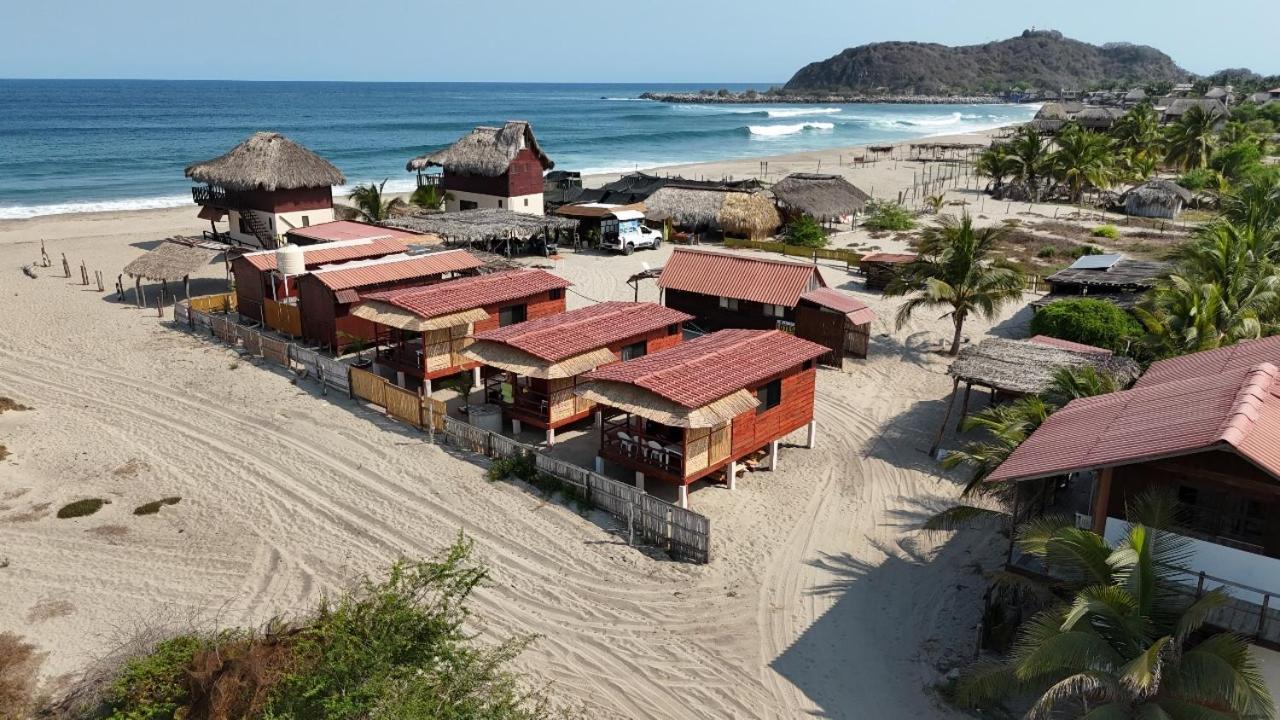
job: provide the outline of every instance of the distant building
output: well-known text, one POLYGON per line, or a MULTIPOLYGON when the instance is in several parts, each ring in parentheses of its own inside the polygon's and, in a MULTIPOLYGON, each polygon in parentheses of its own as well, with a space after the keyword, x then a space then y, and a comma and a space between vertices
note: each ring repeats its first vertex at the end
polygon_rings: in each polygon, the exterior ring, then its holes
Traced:
POLYGON ((505 209, 524 214, 544 215, 544 172, 554 167, 554 163, 540 148, 529 123, 524 121, 509 121, 500 128, 479 126, 449 147, 411 159, 406 166, 407 170, 419 173, 419 185, 438 183, 446 193, 445 210, 505 209), (443 170, 438 180, 427 171, 437 167, 443 170))
POLYGON ((1163 110, 1162 119, 1163 123, 1175 122, 1193 107, 1199 106, 1212 116, 1218 119, 1218 123, 1224 123, 1230 116, 1230 111, 1222 100, 1206 98, 1180 98, 1174 100, 1163 110))

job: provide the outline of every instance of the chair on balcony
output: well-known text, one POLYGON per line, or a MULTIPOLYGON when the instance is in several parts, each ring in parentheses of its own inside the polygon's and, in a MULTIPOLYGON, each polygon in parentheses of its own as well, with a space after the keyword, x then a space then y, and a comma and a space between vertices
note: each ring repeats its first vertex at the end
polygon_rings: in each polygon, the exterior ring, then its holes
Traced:
POLYGON ((630 435, 624 432, 618 431, 617 436, 624 454, 633 454, 635 451, 635 445, 630 435))

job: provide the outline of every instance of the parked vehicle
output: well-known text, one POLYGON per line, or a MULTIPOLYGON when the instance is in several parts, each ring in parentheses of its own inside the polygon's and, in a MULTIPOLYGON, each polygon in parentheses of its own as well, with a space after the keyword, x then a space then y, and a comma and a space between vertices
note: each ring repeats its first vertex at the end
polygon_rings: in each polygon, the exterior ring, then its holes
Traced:
POLYGON ((641 222, 643 215, 638 212, 634 213, 635 217, 626 217, 622 215, 630 215, 632 211, 628 211, 624 213, 619 213, 619 231, 617 236, 608 238, 602 242, 602 247, 609 250, 620 251, 628 256, 638 249, 643 249, 647 248, 656 249, 660 247, 662 242, 662 232, 643 226, 641 222))

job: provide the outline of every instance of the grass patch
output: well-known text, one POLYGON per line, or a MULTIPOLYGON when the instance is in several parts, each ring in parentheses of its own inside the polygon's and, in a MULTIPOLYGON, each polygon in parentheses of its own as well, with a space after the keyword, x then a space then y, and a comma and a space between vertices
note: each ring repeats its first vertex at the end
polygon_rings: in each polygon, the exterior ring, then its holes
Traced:
POLYGON ((94 514, 111 501, 99 498, 85 498, 87 499, 78 500, 63 506, 56 512, 56 517, 60 519, 67 519, 88 516, 94 514))
POLYGON ((555 476, 539 471, 532 456, 519 455, 494 459, 487 471, 487 477, 492 481, 514 478, 521 480, 538 489, 547 497, 559 495, 581 514, 591 510, 591 505, 582 489, 555 476))
POLYGON ((176 505, 181 501, 181 497, 175 496, 164 498, 138 506, 133 511, 133 515, 148 515, 157 514, 163 506, 170 505, 176 505))
POLYGON ((1114 225, 1103 225, 1094 228, 1091 233, 1093 237, 1109 239, 1115 239, 1119 237, 1119 231, 1114 225))
POLYGON ((913 229, 917 226, 914 214, 902 205, 893 202, 881 201, 869 201, 866 207, 866 218, 863 223, 864 228, 874 231, 904 231, 913 229))

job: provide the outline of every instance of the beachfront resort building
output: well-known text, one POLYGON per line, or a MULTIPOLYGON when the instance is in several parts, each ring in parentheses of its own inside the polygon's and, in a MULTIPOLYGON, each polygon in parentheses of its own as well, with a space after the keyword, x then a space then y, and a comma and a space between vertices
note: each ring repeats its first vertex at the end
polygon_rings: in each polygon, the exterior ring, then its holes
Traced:
POLYGON ((584 308, 475 333, 473 342, 461 354, 486 366, 484 381, 486 402, 498 404, 518 437, 524 425, 545 430, 547 446, 554 445, 556 430, 589 417, 596 409, 591 401, 573 392, 584 373, 615 362, 634 360, 679 344, 683 338, 683 325, 690 315, 652 303, 604 302, 584 308))
POLYGON ((355 260, 322 266, 313 271, 300 275, 296 281, 298 306, 300 311, 302 336, 306 341, 317 344, 337 354, 354 347, 363 347, 373 343, 376 338, 373 324, 350 311, 366 294, 436 282, 477 271, 484 263, 464 250, 446 250, 426 253, 399 254, 364 260, 355 260))
POLYGON ((352 317, 367 323, 372 327, 372 342, 377 348, 375 369, 381 374, 395 377, 397 385, 408 388, 421 387, 428 396, 433 392, 432 381, 474 370, 470 385, 480 385, 480 363, 462 353, 471 345, 474 334, 563 313, 566 307, 565 291, 572 283, 543 270, 526 268, 459 278, 426 285, 420 283, 377 292, 362 293, 359 303, 351 312, 352 317))
POLYGON ((855 215, 862 213, 871 197, 840 175, 805 173, 793 173, 774 184, 771 191, 784 218, 789 222, 805 215, 821 223, 845 222, 855 215))
POLYGON ((902 253, 874 252, 861 257, 859 261, 859 269, 865 278, 865 289, 870 290, 878 290, 882 291, 912 263, 916 261, 918 257, 915 253, 902 253))
MULTIPOLYGON (((1253 605, 1251 613, 1229 613, 1221 624, 1274 643, 1280 640, 1280 623, 1259 623, 1258 605, 1264 619, 1280 588, 1280 414, 1280 336, 1155 362, 1130 390, 1073 401, 1052 415, 988 477, 991 483, 1032 483, 1069 477, 1068 491, 1058 493, 1069 507, 1054 507, 1053 511, 1075 511, 1077 523, 1117 541, 1127 528, 1126 508, 1148 489, 1162 489, 1176 498, 1178 513, 1174 531, 1190 541, 1189 573, 1180 580, 1202 591, 1225 584, 1236 602, 1253 605), (1237 617, 1251 618, 1251 625, 1235 625, 1237 617)), ((1011 556, 1013 567, 1045 573, 1028 558, 1011 556)))
POLYGON ((817 438, 813 412, 817 359, 829 349, 777 330, 722 330, 631 361, 610 364, 588 373, 574 391, 586 399, 603 407, 597 472, 609 461, 635 472, 636 486, 643 491, 647 480, 675 485, 679 506, 687 507, 689 485, 699 480, 719 475, 733 489, 741 461, 763 450, 767 452, 766 467, 777 467, 780 439, 807 427, 806 446, 812 448, 817 438))
POLYGON ((197 216, 210 222, 212 236, 231 243, 273 249, 280 243, 280 238, 290 231, 316 224, 331 222, 335 219, 332 192, 333 186, 345 183, 345 177, 334 165, 297 143, 277 133, 259 131, 220 157, 189 165, 184 174, 201 185, 192 188, 193 200, 202 207, 197 216), (225 219, 229 228, 224 232, 218 230, 216 223, 225 219))
POLYGON ((543 215, 544 172, 554 167, 554 163, 541 149, 529 123, 524 121, 509 121, 501 127, 478 127, 448 147, 413 158, 407 163, 406 170, 418 173, 418 184, 438 184, 444 192, 445 210, 504 209, 526 214, 543 215), (443 170, 437 175, 429 172, 435 168, 443 170))

